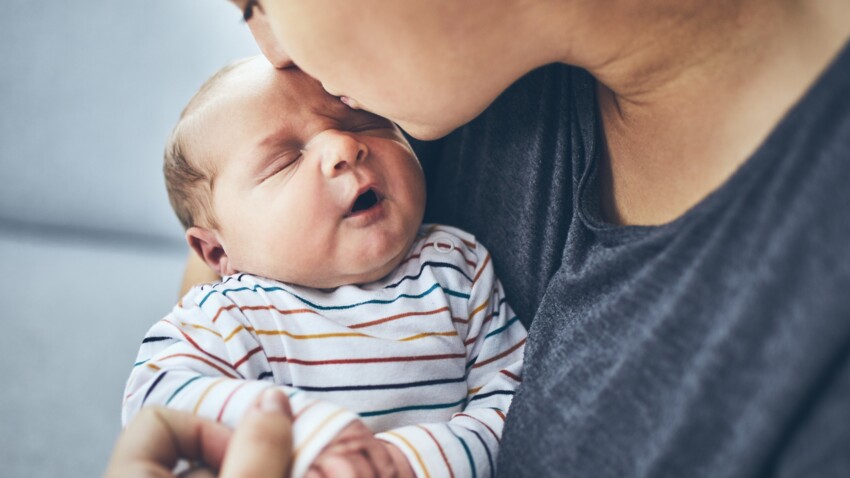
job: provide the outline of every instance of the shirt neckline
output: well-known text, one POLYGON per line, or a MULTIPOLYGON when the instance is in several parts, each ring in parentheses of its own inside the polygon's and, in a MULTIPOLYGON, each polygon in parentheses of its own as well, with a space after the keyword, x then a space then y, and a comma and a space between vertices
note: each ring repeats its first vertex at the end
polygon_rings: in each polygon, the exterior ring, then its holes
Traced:
POLYGON ((581 223, 607 246, 615 246, 641 239, 666 237, 675 233, 687 224, 698 220, 735 197, 738 190, 768 170, 781 144, 787 142, 797 128, 797 124, 806 116, 810 114, 807 106, 812 103, 823 103, 822 97, 832 95, 844 84, 846 88, 849 68, 841 68, 850 62, 850 41, 847 42, 819 76, 785 114, 763 141, 730 177, 696 204, 673 220, 659 225, 621 225, 607 221, 602 216, 599 189, 598 165, 602 147, 603 136, 596 94, 596 80, 585 71, 586 80, 580 82, 574 93, 579 129, 584 137, 586 155, 583 168, 575 168, 580 175, 577 181, 577 190, 575 196, 575 212, 581 223))

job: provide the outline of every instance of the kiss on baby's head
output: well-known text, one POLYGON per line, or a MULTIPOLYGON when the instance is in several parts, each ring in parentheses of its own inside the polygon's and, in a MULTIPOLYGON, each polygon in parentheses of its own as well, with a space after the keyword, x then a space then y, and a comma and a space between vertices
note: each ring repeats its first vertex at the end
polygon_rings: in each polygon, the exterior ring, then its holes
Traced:
POLYGON ((188 244, 219 274, 249 273, 304 286, 323 288, 372 282, 388 274, 398 265, 415 239, 424 211, 424 176, 415 155, 397 127, 386 119, 345 106, 339 99, 326 93, 318 82, 296 69, 276 70, 261 56, 228 66, 209 79, 185 108, 166 148, 164 169, 170 201, 185 229, 188 244))

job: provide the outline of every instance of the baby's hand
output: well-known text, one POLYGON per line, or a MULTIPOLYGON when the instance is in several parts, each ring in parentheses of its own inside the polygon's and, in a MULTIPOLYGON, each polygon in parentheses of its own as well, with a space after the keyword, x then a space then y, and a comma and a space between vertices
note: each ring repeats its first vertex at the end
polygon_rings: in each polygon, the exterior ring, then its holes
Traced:
POLYGON ((414 478, 414 472, 402 453, 393 445, 375 438, 371 431, 362 422, 358 421, 347 426, 317 457, 306 474, 304 478, 322 478, 326 477, 343 478, 414 478))

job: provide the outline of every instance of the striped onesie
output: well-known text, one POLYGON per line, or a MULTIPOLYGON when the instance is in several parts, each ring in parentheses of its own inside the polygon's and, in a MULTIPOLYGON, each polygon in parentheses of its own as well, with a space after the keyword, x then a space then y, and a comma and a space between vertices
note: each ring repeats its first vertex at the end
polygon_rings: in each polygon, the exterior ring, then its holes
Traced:
POLYGON ((294 414, 293 429, 294 453, 293 476, 301 476, 325 445, 352 420, 360 417, 380 438, 395 444, 405 455, 418 476, 492 476, 506 413, 519 382, 526 332, 506 302, 487 250, 468 233, 445 226, 423 225, 407 257, 391 274, 376 282, 320 291, 245 274, 229 276, 219 283, 195 288, 168 315, 149 329, 127 384, 122 417, 125 424, 145 405, 158 405, 185 410, 234 426, 262 391, 276 385, 289 395, 294 414))

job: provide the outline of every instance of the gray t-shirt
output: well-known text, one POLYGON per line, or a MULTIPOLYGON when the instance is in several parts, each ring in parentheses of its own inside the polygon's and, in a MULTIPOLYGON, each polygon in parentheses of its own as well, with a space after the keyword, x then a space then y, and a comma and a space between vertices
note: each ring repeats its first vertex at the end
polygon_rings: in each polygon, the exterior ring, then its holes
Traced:
POLYGON ((754 154, 725 184, 675 221, 658 227, 625 227, 608 224, 600 216, 597 168, 600 139, 594 80, 581 70, 555 64, 530 73, 504 93, 482 116, 440 142, 418 145, 429 180, 428 220, 468 229, 491 250, 496 268, 516 311, 530 329, 523 382, 509 414, 498 462, 498 476, 654 476, 663 477, 814 476, 850 476, 850 49, 846 49, 754 154))

